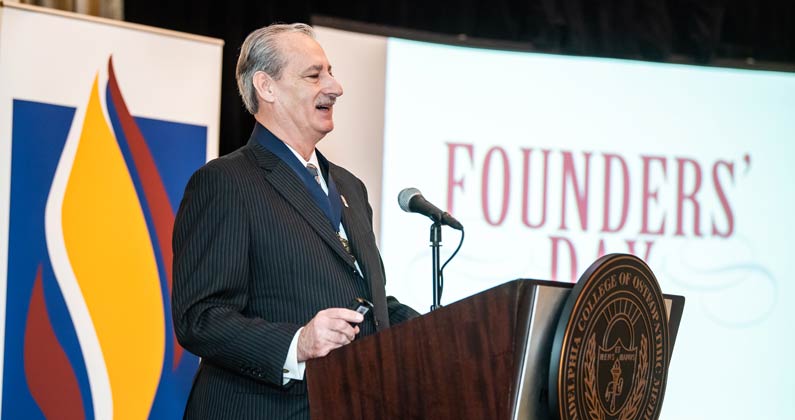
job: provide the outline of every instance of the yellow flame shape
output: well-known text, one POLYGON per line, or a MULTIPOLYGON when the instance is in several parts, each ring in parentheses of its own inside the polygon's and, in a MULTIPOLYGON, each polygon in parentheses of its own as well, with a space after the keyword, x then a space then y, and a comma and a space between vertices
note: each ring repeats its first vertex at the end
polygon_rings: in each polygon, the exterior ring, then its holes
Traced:
POLYGON ((85 119, 71 172, 67 183, 62 210, 62 224, 67 253, 93 323, 108 371, 115 419, 147 419, 158 386, 165 350, 165 327, 164 310, 155 256, 143 214, 133 183, 114 135, 103 114, 98 91, 98 79, 95 78, 85 114, 85 119))

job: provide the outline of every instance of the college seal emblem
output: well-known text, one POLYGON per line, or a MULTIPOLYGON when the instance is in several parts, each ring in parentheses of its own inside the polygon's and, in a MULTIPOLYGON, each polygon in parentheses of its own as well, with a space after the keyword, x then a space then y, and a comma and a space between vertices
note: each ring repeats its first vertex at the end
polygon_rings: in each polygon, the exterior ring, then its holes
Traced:
POLYGON ((556 413, 559 420, 651 420, 659 417, 665 390, 670 354, 668 323, 662 293, 654 275, 647 265, 636 256, 624 254, 610 254, 599 259, 588 268, 573 289, 563 308, 558 322, 552 349, 550 371, 550 413, 556 413))

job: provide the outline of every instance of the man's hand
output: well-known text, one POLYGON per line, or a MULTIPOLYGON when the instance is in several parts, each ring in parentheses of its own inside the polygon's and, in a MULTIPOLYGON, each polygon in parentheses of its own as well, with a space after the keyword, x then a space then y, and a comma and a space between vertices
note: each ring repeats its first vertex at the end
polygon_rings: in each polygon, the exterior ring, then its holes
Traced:
POLYGON ((358 324, 363 321, 363 315, 352 310, 340 308, 330 308, 317 313, 315 317, 302 329, 298 339, 297 348, 297 358, 300 363, 310 359, 326 356, 330 351, 348 344, 352 341, 359 332, 359 326, 353 327, 350 323, 358 324))

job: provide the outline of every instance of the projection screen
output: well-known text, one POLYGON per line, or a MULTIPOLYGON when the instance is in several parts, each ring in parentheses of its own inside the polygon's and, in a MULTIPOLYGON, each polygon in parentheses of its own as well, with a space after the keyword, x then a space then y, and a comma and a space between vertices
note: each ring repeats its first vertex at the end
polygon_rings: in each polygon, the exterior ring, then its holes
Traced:
MULTIPOLYGON (((424 313, 431 303, 431 255, 428 247, 429 219, 400 211, 395 198, 404 187, 416 187, 432 202, 456 216, 465 226, 467 236, 460 253, 445 270, 444 305, 512 279, 531 278, 572 282, 601 254, 626 251, 646 259, 666 293, 685 295, 687 301, 672 360, 662 419, 787 419, 795 417, 795 373, 789 360, 795 336, 790 324, 795 317, 795 290, 787 265, 794 254, 788 244, 795 231, 791 213, 795 199, 795 170, 789 161, 795 153, 795 73, 649 63, 461 47, 319 28, 320 39, 346 92, 336 107, 337 129, 320 144, 320 150, 364 179, 369 189, 387 273, 387 292, 424 313)), ((460 233, 444 229, 442 260, 456 248, 460 233)))

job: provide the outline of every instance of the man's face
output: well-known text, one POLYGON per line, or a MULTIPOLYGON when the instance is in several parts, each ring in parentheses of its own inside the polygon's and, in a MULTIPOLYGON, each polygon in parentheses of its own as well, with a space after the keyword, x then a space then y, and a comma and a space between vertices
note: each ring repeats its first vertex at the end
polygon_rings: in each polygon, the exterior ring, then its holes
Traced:
POLYGON ((288 33, 281 36, 281 48, 286 60, 280 79, 273 82, 274 108, 279 124, 290 133, 300 136, 298 140, 315 143, 333 129, 333 105, 337 97, 343 94, 342 87, 331 74, 331 67, 320 45, 309 36, 299 33, 288 33))

